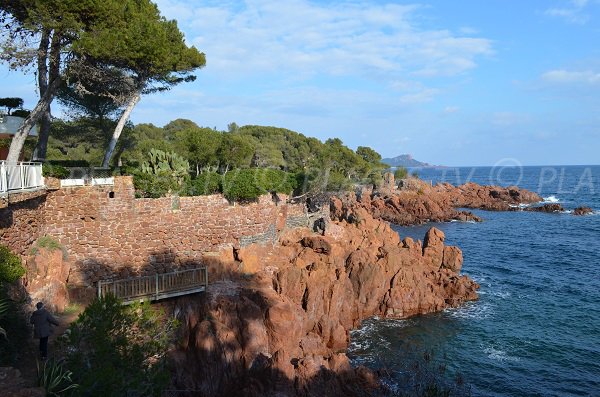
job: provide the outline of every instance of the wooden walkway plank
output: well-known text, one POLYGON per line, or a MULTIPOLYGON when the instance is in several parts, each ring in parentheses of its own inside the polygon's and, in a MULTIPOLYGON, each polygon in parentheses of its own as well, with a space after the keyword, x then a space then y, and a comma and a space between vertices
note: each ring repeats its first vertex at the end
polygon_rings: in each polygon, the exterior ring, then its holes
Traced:
POLYGON ((98 281, 98 297, 101 298, 109 294, 111 294, 122 300, 125 305, 135 301, 146 300, 154 301, 176 296, 180 296, 205 291, 208 284, 208 275, 206 266, 198 268, 153 275, 151 276, 144 276, 118 280, 102 280, 98 281))

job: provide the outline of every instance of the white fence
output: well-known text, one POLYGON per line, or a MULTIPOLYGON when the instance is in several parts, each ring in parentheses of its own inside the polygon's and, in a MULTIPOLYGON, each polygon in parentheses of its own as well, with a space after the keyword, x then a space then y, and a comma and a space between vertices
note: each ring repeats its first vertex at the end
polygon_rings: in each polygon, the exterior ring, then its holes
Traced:
POLYGON ((42 164, 30 162, 7 163, 4 161, 0 161, 0 194, 4 194, 8 192, 36 188, 44 186, 44 180, 42 174, 42 164))

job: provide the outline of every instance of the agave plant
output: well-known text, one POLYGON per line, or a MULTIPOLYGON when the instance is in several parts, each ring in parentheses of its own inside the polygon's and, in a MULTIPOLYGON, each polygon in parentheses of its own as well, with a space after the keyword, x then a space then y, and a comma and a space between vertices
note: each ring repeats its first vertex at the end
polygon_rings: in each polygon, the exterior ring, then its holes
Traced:
POLYGON ((51 360, 46 361, 41 364, 37 362, 38 386, 44 388, 47 396, 60 396, 61 394, 78 387, 78 384, 73 383, 72 376, 74 374, 63 366, 63 361, 61 360, 49 359, 51 360))
MULTIPOLYGON (((5 314, 8 308, 8 301, 5 299, 0 299, 0 318, 5 314)), ((7 339, 7 334, 5 330, 1 327, 0 328, 0 335, 7 339)))

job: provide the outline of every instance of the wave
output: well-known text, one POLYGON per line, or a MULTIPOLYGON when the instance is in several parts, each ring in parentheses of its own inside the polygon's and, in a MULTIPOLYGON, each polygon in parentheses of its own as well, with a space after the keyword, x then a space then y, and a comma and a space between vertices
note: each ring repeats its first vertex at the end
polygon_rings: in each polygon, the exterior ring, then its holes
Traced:
POLYGON ((509 204, 509 207, 513 208, 517 208, 521 209, 529 207, 530 207, 534 204, 526 203, 522 203, 518 204, 509 204))
POLYGON ((494 360, 503 362, 506 361, 520 361, 520 357, 511 356, 506 353, 506 351, 493 348, 494 347, 488 347, 483 350, 483 351, 488 357, 489 358, 494 360))
POLYGON ((556 196, 552 195, 551 196, 545 197, 543 198, 543 202, 546 203, 558 203, 561 201, 556 196))
POLYGON ((454 318, 461 319, 472 319, 481 320, 494 315, 493 307, 489 304, 481 303, 481 301, 477 302, 471 302, 467 303, 463 306, 456 308, 448 308, 444 310, 446 314, 454 318))

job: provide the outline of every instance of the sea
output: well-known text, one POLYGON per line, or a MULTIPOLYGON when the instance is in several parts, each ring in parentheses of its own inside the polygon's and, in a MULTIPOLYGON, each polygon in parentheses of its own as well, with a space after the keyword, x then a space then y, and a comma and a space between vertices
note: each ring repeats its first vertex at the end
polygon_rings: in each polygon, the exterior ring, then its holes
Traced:
POLYGON ((401 320, 372 318, 351 333, 351 345, 348 353, 353 363, 379 369, 391 389, 411 394, 406 374, 418 367, 429 366, 429 370, 451 385, 463 385, 455 391, 474 396, 600 396, 600 166, 520 166, 513 164, 501 164, 495 167, 433 168, 417 170, 420 179, 457 184, 472 182, 489 185, 516 186, 537 192, 549 203, 560 203, 565 209, 563 213, 507 212, 472 211, 483 219, 482 223, 455 222, 435 223, 409 227, 393 226, 401 238, 408 237, 422 239, 429 228, 434 226, 445 232, 447 244, 460 246, 464 255, 462 273, 468 275, 480 284, 479 300, 438 313, 401 320), (578 206, 590 206, 594 211, 592 215, 575 216, 570 212, 578 206))

